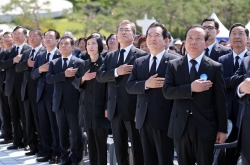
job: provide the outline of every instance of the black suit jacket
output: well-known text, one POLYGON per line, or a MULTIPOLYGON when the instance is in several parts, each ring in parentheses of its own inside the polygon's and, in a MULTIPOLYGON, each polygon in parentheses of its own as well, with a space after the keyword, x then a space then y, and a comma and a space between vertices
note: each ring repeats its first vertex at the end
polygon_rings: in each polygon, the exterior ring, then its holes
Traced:
MULTIPOLYGON (((132 72, 128 80, 126 90, 127 88, 128 93, 133 94, 137 94, 136 117, 136 129, 140 129, 147 118, 150 125, 156 130, 168 130, 170 115, 172 110, 173 100, 169 100, 165 99, 162 92, 162 88, 154 88, 145 90, 145 84, 146 80, 150 77, 149 72, 149 64, 151 55, 147 55, 136 59, 132 72)), ((165 52, 161 60, 157 70, 158 77, 165 78, 166 69, 169 61, 173 59, 179 58, 179 57, 165 52)))
MULTIPOLYGON (((119 50, 113 52, 109 52, 106 56, 104 60, 104 62, 100 68, 97 73, 97 77, 96 77, 99 82, 108 82, 108 104, 107 102, 108 116, 109 120, 113 120, 112 119, 115 113, 116 108, 117 110, 119 115, 122 120, 127 121, 134 120, 136 107, 136 95, 134 94, 129 94, 126 90, 125 86, 127 81, 129 77, 129 74, 117 77, 118 78, 115 77, 114 72, 115 68, 117 68, 117 64, 119 52, 119 50)), ((133 45, 125 61, 128 65, 133 65, 136 58, 146 55, 146 52, 145 52, 135 47, 133 45)))
MULTIPOLYGON (((234 59, 233 52, 231 52, 227 54, 220 57, 219 56, 218 62, 222 64, 223 65, 224 73, 224 78, 226 85, 226 96, 228 104, 228 115, 229 117, 232 109, 232 102, 234 102, 238 102, 236 101, 235 92, 231 85, 230 80, 231 78, 234 74, 235 73, 234 68, 234 59)), ((239 106, 237 103, 236 104, 234 108, 235 109, 235 113, 234 111, 236 117, 238 116, 239 106)), ((250 51, 247 51, 245 55, 243 56, 245 57, 250 55, 250 51)))
MULTIPOLYGON (((50 94, 47 95, 52 97, 51 98, 52 100, 53 91, 54 89, 53 84, 48 84, 46 81, 46 72, 40 73, 39 72, 39 67, 44 64, 46 63, 46 59, 47 51, 44 51, 44 52, 36 56, 34 67, 32 68, 31 77, 34 80, 38 80, 37 87, 36 92, 37 90, 36 101, 37 103, 40 99, 44 91, 45 91, 50 94)), ((54 54, 52 59, 55 59, 61 57, 59 50, 56 50, 54 54)))
POLYGON ((229 48, 222 45, 218 43, 215 43, 215 44, 212 49, 211 54, 210 52, 209 58, 213 59, 214 61, 218 61, 218 58, 221 56, 229 53, 233 51, 229 48))
MULTIPOLYGON (((32 80, 31 77, 31 73, 32 67, 29 67, 27 63, 28 60, 32 51, 32 49, 29 49, 25 51, 24 52, 21 59, 17 65, 15 67, 16 72, 23 72, 24 75, 21 90, 21 97, 23 102, 25 99, 29 99, 35 102, 36 101, 36 97, 37 81, 32 80)), ((38 51, 36 55, 37 58, 37 55, 45 51, 46 51, 46 49, 45 47, 41 47, 38 51)))
MULTIPOLYGON (((110 127, 110 123, 106 117, 105 119, 105 113, 104 113, 107 108, 107 95, 106 91, 107 87, 107 83, 100 83, 95 79, 91 79, 93 80, 85 81, 82 85, 81 82, 82 77, 90 68, 91 70, 91 64, 90 60, 86 60, 85 63, 80 66, 76 74, 76 78, 73 82, 74 87, 80 91, 81 92, 80 97, 80 110, 79 108, 80 117, 84 117, 84 127, 87 128, 96 128, 94 129, 104 128, 109 129, 110 127)), ((97 72, 103 62, 103 58, 100 56, 98 60, 96 62, 94 66, 94 69, 90 72, 97 72)))
MULTIPOLYGON (((248 122, 248 125, 247 122, 248 121, 250 121, 250 110, 249 112, 250 107, 249 102, 250 104, 250 95, 248 94, 245 95, 241 98, 239 98, 236 92, 236 97, 240 104, 241 103, 242 104, 241 111, 241 112, 239 115, 239 130, 238 135, 239 133, 238 140, 238 145, 239 149, 242 149, 244 153, 244 155, 249 161, 250 157, 249 153, 250 151, 250 143, 246 143, 242 145, 241 144, 241 136, 243 136, 247 139, 249 139, 250 137, 248 131, 249 133, 249 122, 248 122), (246 125, 245 124, 243 128, 242 126, 242 121, 244 120, 246 125), (239 147, 242 146, 243 146, 243 148, 239 147)), ((250 76, 250 64, 249 66, 250 60, 250 56, 248 56, 244 58, 239 68, 231 79, 231 83, 235 90, 238 86, 245 78, 249 78, 250 76)))
MULTIPOLYGON (((21 88, 21 84, 23 79, 23 72, 19 73, 18 74, 15 70, 15 65, 17 65, 13 63, 13 58, 16 57, 16 46, 15 46, 11 48, 6 50, 4 55, 0 63, 0 69, 4 69, 6 72, 6 79, 5 92, 4 90, 5 95, 9 97, 12 93, 14 88, 14 86, 17 86, 19 88, 21 88)), ((21 51, 21 53, 22 55, 24 51, 31 48, 31 47, 25 44, 24 45, 21 51)))
MULTIPOLYGON (((50 84, 54 83, 53 101, 52 110, 55 112, 65 109, 66 113, 71 113, 78 114, 79 106, 79 98, 80 94, 78 90, 73 87, 72 82, 75 78, 75 77, 76 76, 67 78, 65 75, 64 71, 62 68, 62 58, 58 58, 53 60, 52 60, 49 65, 49 70, 46 75, 47 82, 50 84)), ((76 57, 72 56, 69 62, 68 67, 79 68, 79 67, 84 61, 76 57)))
MULTIPOLYGON (((4 91, 3 86, 5 80, 5 76, 6 74, 4 69, 0 69, 0 93, 1 95, 4 91)), ((0 54, 0 61, 1 61, 4 55, 4 51, 1 51, 0 54)))
POLYGON ((213 82, 213 86, 209 90, 202 92, 196 93, 191 91, 191 81, 190 83, 187 55, 183 57, 169 62, 169 66, 167 68, 163 89, 163 93, 166 99, 174 99, 174 103, 170 121, 169 129, 168 133, 171 138, 178 139, 181 137, 184 131, 190 111, 192 111, 193 118, 199 134, 206 140, 215 140, 217 132, 227 132, 227 106, 225 94, 225 82, 224 82, 222 65, 216 62, 205 56, 203 56, 198 72, 198 76, 205 73, 210 81, 213 82))

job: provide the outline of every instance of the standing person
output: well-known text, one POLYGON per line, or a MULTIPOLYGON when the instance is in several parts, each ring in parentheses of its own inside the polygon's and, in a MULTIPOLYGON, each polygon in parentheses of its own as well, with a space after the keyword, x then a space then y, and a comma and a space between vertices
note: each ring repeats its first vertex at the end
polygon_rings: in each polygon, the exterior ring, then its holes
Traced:
POLYGON ((223 74, 222 65, 205 56, 203 52, 206 47, 206 43, 208 36, 205 30, 199 25, 192 25, 187 31, 185 35, 186 42, 185 43, 185 47, 188 54, 183 57, 169 62, 166 73, 163 89, 163 93, 166 99, 173 99, 174 103, 171 115, 168 134, 175 141, 175 145, 178 157, 178 163, 181 165, 193 165, 196 163, 199 165, 211 165, 213 161, 214 142, 223 143, 225 142, 227 135, 227 107, 225 93, 225 84, 223 74))
MULTIPOLYGON (((4 140, 0 142, 0 144, 7 144, 13 142, 12 137, 12 130, 11 117, 9 104, 8 99, 8 97, 4 95, 5 83, 6 83, 5 80, 6 74, 4 69, 2 69, 0 73, 0 103, 3 119, 2 125, 3 129, 2 133, 4 140)), ((10 32, 5 32, 3 35, 3 46, 4 46, 2 51, 0 54, 0 61, 1 61, 4 55, 6 49, 10 49, 12 48, 14 43, 13 40, 13 34, 10 32)))
POLYGON ((76 90, 72 84, 72 82, 75 78, 75 74, 78 68, 84 61, 76 57, 72 56, 72 52, 74 49, 74 39, 69 36, 65 36, 60 39, 59 44, 59 50, 62 56, 62 57, 51 61, 49 64, 49 69, 46 76, 48 84, 54 84, 54 91, 53 96, 52 109, 56 114, 56 118, 59 131, 59 136, 61 151, 61 165, 65 165, 69 162, 72 162, 72 165, 78 164, 81 161, 83 153, 83 146, 81 140, 81 131, 79 125, 78 119, 79 103, 79 98, 80 94, 78 90, 76 90), (72 141, 70 143, 69 136, 69 130, 71 134, 72 141))
POLYGON ((242 161, 242 165, 250 165, 250 145, 249 141, 250 135, 249 126, 250 122, 250 110, 249 112, 250 106, 249 107, 250 81, 249 68, 250 60, 250 56, 246 56, 243 60, 239 68, 236 72, 234 76, 232 76, 231 80, 231 84, 234 89, 236 89, 236 95, 237 99, 242 106, 240 109, 241 111, 239 115, 240 115, 239 124, 238 145, 237 149, 241 152, 240 153, 242 161))
POLYGON ((29 145, 30 150, 31 151, 24 154, 27 156, 35 155, 38 151, 40 147, 40 151, 42 146, 38 146, 40 137, 39 125, 38 116, 38 108, 36 102, 36 97, 37 81, 35 81, 31 79, 31 71, 34 65, 34 61, 38 54, 42 53, 46 50, 44 46, 42 45, 43 35, 42 31, 37 29, 31 29, 29 33, 29 43, 31 47, 31 48, 25 51, 24 52, 18 64, 17 63, 15 67, 16 72, 23 72, 24 75, 21 90, 21 97, 24 104, 26 124, 27 138, 27 145, 29 145))
POLYGON ((6 82, 4 94, 8 97, 9 104, 10 108, 11 118, 13 126, 13 137, 14 135, 13 145, 12 145, 6 148, 8 149, 14 149, 23 148, 27 145, 26 122, 23 101, 22 103, 21 96, 21 87, 23 79, 23 72, 19 73, 15 72, 15 67, 16 65, 20 60, 24 51, 31 48, 25 42, 26 40, 27 30, 20 26, 16 26, 13 31, 13 35, 15 46, 11 48, 6 50, 4 55, 0 63, 0 69, 4 69, 6 72, 6 82))
POLYGON ((205 55, 214 60, 214 61, 218 61, 218 58, 223 55, 227 54, 231 52, 231 49, 219 44, 219 43, 216 42, 216 37, 219 33, 220 32, 219 28, 219 24, 215 19, 211 18, 207 18, 203 20, 201 24, 206 30, 209 36, 208 41, 207 40, 208 44, 207 48, 205 48, 205 55))
POLYGON ((119 45, 119 43, 118 43, 116 34, 112 33, 108 36, 108 37, 106 41, 106 44, 108 48, 108 51, 116 51, 118 49, 119 45))
MULTIPOLYGON (((246 49, 247 42, 249 37, 249 32, 247 28, 242 24, 241 23, 237 23, 233 25, 232 25, 230 29, 229 36, 230 41, 233 51, 228 54, 219 57, 218 62, 219 62, 223 65, 225 82, 226 82, 226 95, 228 106, 228 118, 232 121, 233 127, 232 131, 226 142, 232 142, 236 140, 238 135, 237 121, 239 112, 239 104, 235 96, 235 91, 232 87, 230 81, 231 77, 232 77, 239 67, 244 57, 249 56, 250 52, 246 49)), ((225 160, 227 165, 233 165, 237 164, 237 159, 238 161, 239 154, 236 154, 236 152, 235 148, 229 148, 231 149, 226 149, 226 158, 225 160)))
POLYGON ((146 52, 142 51, 138 49, 133 46, 133 40, 136 33, 136 29, 135 24, 127 20, 123 20, 118 24, 117 29, 117 38, 120 45, 120 50, 108 53, 102 65, 97 73, 97 80, 100 82, 108 82, 108 101, 107 105, 108 113, 108 118, 111 122, 116 155, 118 164, 121 165, 128 165, 128 137, 130 141, 131 141, 134 161, 134 164, 139 165, 144 165, 142 148, 140 139, 139 132, 135 127, 135 123, 136 99, 136 95, 132 94, 129 94, 126 90, 125 86, 133 67, 134 62, 136 58, 146 55, 146 52))
POLYGON ((57 46, 60 35, 56 30, 50 29, 44 33, 44 44, 47 50, 41 54, 37 55, 31 74, 31 78, 38 81, 36 97, 36 101, 38 106, 38 111, 39 125, 41 137, 42 147, 42 151, 40 151, 40 154, 36 160, 38 162, 45 162, 49 161, 50 164, 56 164, 60 162, 60 147, 58 129, 55 114, 52 110, 52 99, 54 87, 53 84, 48 84, 46 81, 46 74, 49 68, 49 62, 57 58, 61 57, 60 53, 56 46, 57 46))
POLYGON ((136 128, 139 129, 142 145, 144 157, 144 161, 145 165, 160 165, 173 164, 174 144, 172 139, 168 137, 168 129, 169 123, 173 102, 173 100, 168 100, 164 98, 162 91, 167 64, 171 60, 175 59, 180 57, 167 53, 165 50, 165 44, 169 42, 168 36, 168 32, 164 25, 157 22, 150 24, 146 33, 146 41, 151 54, 147 56, 141 57, 136 59, 132 72, 128 80, 127 84, 127 88, 128 93, 133 94, 137 94, 136 124, 136 128))
POLYGON ((107 83, 101 83, 97 82, 96 77, 96 73, 102 64, 103 63, 103 59, 100 54, 103 49, 102 39, 98 36, 92 34, 92 35, 87 38, 87 51, 90 56, 90 60, 85 60, 85 65, 81 65, 78 70, 76 74, 76 78, 73 82, 74 87, 80 91, 81 91, 81 98, 84 98, 84 104, 83 110, 84 124, 84 128, 87 134, 88 140, 89 159, 91 165, 107 165, 107 138, 110 127, 110 123, 107 118, 107 106, 106 102, 107 98, 106 93, 106 89, 107 83))

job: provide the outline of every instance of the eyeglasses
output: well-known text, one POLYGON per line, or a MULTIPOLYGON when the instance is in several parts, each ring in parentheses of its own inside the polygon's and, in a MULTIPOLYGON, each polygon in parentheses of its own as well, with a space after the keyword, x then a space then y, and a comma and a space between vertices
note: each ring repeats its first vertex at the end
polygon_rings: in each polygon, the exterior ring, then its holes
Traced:
POLYGON ((116 41, 118 39, 114 38, 109 38, 108 42, 109 41, 116 41))
POLYGON ((126 33, 131 32, 131 30, 129 29, 118 29, 118 32, 121 33, 125 32, 126 33))
POLYGON ((203 26, 204 29, 207 30, 205 29, 212 30, 217 28, 213 26, 203 26))
POLYGON ((45 36, 44 38, 49 40, 50 39, 54 39, 56 37, 52 36, 45 36))

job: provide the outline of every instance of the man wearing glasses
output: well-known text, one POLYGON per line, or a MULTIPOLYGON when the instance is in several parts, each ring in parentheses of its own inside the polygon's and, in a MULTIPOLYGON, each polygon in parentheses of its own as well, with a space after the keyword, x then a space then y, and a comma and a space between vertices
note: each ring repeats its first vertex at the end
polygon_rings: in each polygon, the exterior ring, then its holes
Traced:
POLYGON ((205 29, 208 33, 209 37, 207 43, 208 41, 208 46, 205 50, 205 55, 207 55, 207 56, 215 61, 218 61, 218 58, 223 55, 227 54, 231 52, 231 49, 227 48, 228 47, 223 46, 216 42, 216 37, 219 33, 220 32, 219 28, 219 24, 215 19, 211 18, 207 18, 203 20, 201 24, 205 29))

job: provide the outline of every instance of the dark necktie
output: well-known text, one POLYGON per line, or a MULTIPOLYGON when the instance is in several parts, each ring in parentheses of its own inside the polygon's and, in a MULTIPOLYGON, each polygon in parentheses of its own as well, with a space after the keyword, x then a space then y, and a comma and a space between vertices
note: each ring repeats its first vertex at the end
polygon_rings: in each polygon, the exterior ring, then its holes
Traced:
POLYGON ((197 63, 197 61, 193 59, 190 60, 190 61, 192 64, 190 71, 190 80, 191 84, 194 80, 196 80, 197 71, 195 67, 195 66, 197 63))
POLYGON ((32 49, 32 51, 30 55, 30 57, 33 57, 30 59, 35 60, 34 54, 35 50, 36 49, 32 49))
POLYGON ((68 58, 63 58, 64 63, 63 64, 63 70, 65 71, 67 68, 67 62, 68 58))
POLYGON ((121 49, 120 51, 120 55, 117 65, 118 68, 121 64, 122 66, 124 62, 124 55, 125 49, 121 49))
POLYGON ((49 58, 51 53, 48 53, 46 57, 46 62, 49 62, 49 58))
POLYGON ((206 48, 205 51, 205 55, 209 57, 209 48, 206 48))
POLYGON ((239 56, 236 56, 235 59, 234 71, 236 72, 239 67, 239 56))
POLYGON ((18 53, 19 47, 17 47, 16 50, 16 55, 20 54, 18 53))
POLYGON ((156 61, 157 57, 155 56, 154 55, 153 60, 154 60, 151 66, 150 70, 149 75, 152 76, 156 74, 156 61))

